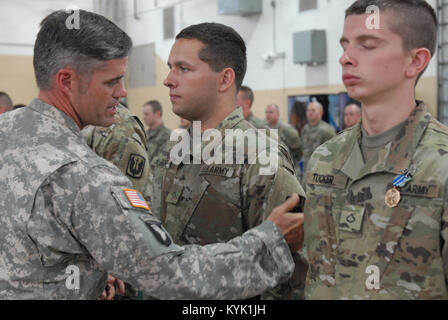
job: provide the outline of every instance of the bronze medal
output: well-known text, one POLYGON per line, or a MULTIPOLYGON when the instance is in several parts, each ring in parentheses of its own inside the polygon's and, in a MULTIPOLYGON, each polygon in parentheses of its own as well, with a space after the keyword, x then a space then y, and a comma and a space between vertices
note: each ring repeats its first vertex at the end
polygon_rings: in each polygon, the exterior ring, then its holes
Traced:
POLYGON ((401 199, 400 193, 394 186, 391 190, 390 188, 386 193, 385 198, 385 202, 388 207, 393 208, 397 207, 401 199))

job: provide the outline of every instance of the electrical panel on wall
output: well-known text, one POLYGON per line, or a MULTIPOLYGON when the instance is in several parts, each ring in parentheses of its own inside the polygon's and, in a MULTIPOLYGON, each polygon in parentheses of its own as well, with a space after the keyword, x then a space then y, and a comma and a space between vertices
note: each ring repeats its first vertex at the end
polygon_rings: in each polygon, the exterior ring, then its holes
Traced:
POLYGON ((297 32, 293 34, 293 46, 294 64, 304 64, 314 66, 324 64, 326 64, 327 56, 326 34, 325 30, 306 30, 308 31, 297 32))
POLYGON ((299 0, 299 12, 303 12, 305 11, 317 9, 317 0, 299 0))
POLYGON ((129 58, 129 84, 130 88, 136 88, 154 86, 156 85, 156 74, 155 65, 156 61, 155 44, 151 42, 151 44, 133 47, 131 54, 129 58))
POLYGON ((175 37, 175 30, 174 23, 175 25, 174 12, 174 6, 172 6, 163 9, 163 29, 164 39, 171 39, 175 37))
POLYGON ((241 16, 256 14, 262 14, 262 0, 218 0, 218 14, 223 15, 243 15, 241 16))

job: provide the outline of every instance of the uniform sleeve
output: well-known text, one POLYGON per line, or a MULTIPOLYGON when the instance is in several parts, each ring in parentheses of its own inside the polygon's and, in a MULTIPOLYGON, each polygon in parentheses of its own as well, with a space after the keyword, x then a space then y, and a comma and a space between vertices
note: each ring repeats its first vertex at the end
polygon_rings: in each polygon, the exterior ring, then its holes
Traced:
POLYGON ((119 119, 119 124, 112 127, 107 128, 103 137, 99 130, 92 132, 90 140, 92 140, 91 147, 99 156, 111 162, 119 168, 121 172, 127 176, 131 181, 135 189, 139 190, 148 201, 150 196, 148 187, 149 183, 150 166, 146 149, 145 134, 137 121, 132 116, 124 119, 119 119))
POLYGON ((273 223, 268 221, 227 243, 204 246, 188 246, 182 247, 175 245, 160 223, 148 210, 136 207, 129 200, 123 190, 123 180, 117 180, 116 174, 95 168, 91 170, 82 184, 77 195, 71 221, 78 239, 100 266, 115 276, 144 291, 149 295, 162 299, 241 299, 254 296, 290 277, 294 266, 288 247, 283 237, 273 223))
POLYGON ((289 144, 288 146, 295 162, 299 162, 301 160, 302 156, 302 149, 301 140, 299 135, 296 129, 292 128, 288 131, 288 140, 289 144))
MULTIPOLYGON (((260 165, 251 165, 243 181, 243 190, 248 189, 247 195, 244 199, 248 206, 247 217, 249 228, 266 219, 273 209, 283 203, 287 197, 295 193, 305 197, 303 189, 298 181, 294 171, 292 161, 285 158, 279 149, 277 163, 277 168, 272 175, 266 175, 260 174, 260 165)), ((294 268, 294 276, 273 289, 263 292, 262 299, 266 300, 279 299, 303 299, 304 295, 303 291, 308 264, 299 251, 293 254, 294 268)))
POLYGON ((249 229, 259 224, 266 219, 273 209, 281 204, 293 193, 304 194, 303 190, 295 175, 292 163, 283 157, 279 150, 278 157, 271 157, 268 153, 265 159, 269 159, 269 163, 273 172, 270 174, 262 170, 268 168, 259 163, 246 166, 242 181, 243 217, 249 229))
POLYGON ((448 180, 445 184, 444 201, 442 219, 441 228, 442 250, 442 254, 443 268, 445 276, 445 280, 448 286, 448 180))

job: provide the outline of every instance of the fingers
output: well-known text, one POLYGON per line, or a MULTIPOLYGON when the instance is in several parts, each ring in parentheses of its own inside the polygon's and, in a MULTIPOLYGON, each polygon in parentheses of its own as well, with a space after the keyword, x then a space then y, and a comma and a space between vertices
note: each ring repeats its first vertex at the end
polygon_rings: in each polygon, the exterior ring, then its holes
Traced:
POLYGON ((120 294, 124 295, 125 293, 125 286, 124 281, 117 279, 116 280, 116 284, 117 282, 118 289, 120 293, 120 294))
POLYGON ((299 196, 298 195, 294 193, 291 197, 288 198, 285 202, 281 204, 278 208, 281 212, 289 212, 297 205, 299 200, 299 196))
POLYGON ((109 289, 105 290, 107 291, 107 296, 106 300, 113 300, 115 295, 115 286, 112 284, 108 284, 107 287, 109 289))

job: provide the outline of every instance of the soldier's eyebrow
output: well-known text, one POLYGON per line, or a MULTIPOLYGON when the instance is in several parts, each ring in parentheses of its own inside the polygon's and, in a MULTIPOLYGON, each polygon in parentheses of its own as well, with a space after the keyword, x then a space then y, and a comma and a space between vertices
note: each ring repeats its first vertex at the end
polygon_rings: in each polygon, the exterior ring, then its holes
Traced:
MULTIPOLYGON (((385 40, 377 36, 373 35, 359 35, 361 36, 357 36, 355 39, 356 42, 364 42, 370 40, 381 42, 385 42, 385 40)), ((342 37, 341 37, 340 41, 339 41, 342 46, 345 44, 351 42, 344 36, 342 37)))
POLYGON ((171 68, 174 64, 177 67, 183 66, 192 67, 192 65, 186 61, 180 60, 178 61, 176 61, 172 63, 168 62, 167 63, 168 67, 171 68))
POLYGON ((119 76, 118 76, 112 79, 104 81, 105 84, 110 83, 121 80, 124 76, 125 75, 121 75, 119 76))

